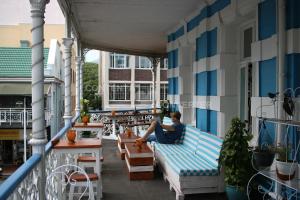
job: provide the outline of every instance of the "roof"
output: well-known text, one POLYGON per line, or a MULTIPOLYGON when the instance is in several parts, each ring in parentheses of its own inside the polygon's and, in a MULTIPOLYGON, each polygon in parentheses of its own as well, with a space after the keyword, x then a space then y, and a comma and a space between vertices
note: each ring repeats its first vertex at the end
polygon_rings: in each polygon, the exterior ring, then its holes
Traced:
POLYGON ((70 17, 76 33, 84 47, 94 49, 122 53, 147 56, 166 56, 167 34, 178 26, 178 22, 185 18, 208 1, 200 0, 57 0, 64 13, 71 13, 70 17))
MULTIPOLYGON (((28 78, 26 77, 31 77, 31 48, 26 48, 6 47, 0 47, 0 77, 23 77, 28 78)), ((47 62, 49 50, 49 48, 44 48, 44 67, 48 66, 47 65, 47 62)))

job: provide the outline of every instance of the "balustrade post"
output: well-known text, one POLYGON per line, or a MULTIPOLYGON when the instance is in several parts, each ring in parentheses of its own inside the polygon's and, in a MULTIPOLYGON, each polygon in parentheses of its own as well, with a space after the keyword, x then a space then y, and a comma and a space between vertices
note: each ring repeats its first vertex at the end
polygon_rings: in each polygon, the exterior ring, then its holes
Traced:
POLYGON ((71 63, 72 53, 71 53, 73 42, 73 38, 63 38, 64 51, 65 65, 65 110, 64 115, 65 125, 67 125, 71 123, 72 116, 71 113, 71 63))
POLYGON ((80 84, 80 75, 81 61, 82 63, 81 58, 82 60, 81 56, 77 56, 76 59, 76 105, 75 112, 76 110, 76 115, 79 115, 80 113, 80 97, 81 93, 80 88, 81 87, 80 84))
POLYGON ((45 161, 44 157, 45 151, 45 145, 47 141, 46 137, 45 126, 44 101, 44 44, 43 46, 44 38, 44 16, 46 4, 50 1, 48 0, 30 0, 31 8, 32 30, 31 28, 32 38, 32 102, 32 138, 30 141, 32 148, 33 153, 41 154, 42 158, 39 167, 39 172, 36 178, 37 180, 32 180, 33 184, 36 183, 39 191, 39 199, 45 199, 45 185, 46 181, 45 172, 45 161))

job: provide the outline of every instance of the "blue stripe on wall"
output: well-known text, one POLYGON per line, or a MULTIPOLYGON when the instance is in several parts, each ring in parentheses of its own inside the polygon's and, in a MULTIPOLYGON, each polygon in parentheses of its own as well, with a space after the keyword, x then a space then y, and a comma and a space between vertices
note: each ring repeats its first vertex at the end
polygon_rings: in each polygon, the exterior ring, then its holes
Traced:
POLYGON ((214 71, 209 71, 201 72, 196 74, 196 91, 195 91, 197 96, 217 96, 217 70, 212 70, 214 71))
MULTIPOLYGON (((289 88, 293 88, 294 90, 298 87, 300 87, 300 53, 293 53, 295 54, 290 54, 286 55, 286 66, 287 76, 286 81, 287 79, 286 87, 289 88)), ((296 94, 294 94, 300 96, 300 89, 297 89, 296 94)))
POLYGON ((230 4, 232 2, 229 0, 217 0, 212 4, 203 8, 198 15, 191 19, 187 24, 187 32, 189 32, 191 31, 201 23, 204 19, 212 16, 216 13, 220 11, 230 4))
POLYGON ((268 93, 276 93, 276 82, 277 78, 276 73, 276 58, 272 58, 272 59, 261 61, 259 61, 259 96, 262 97, 267 97, 268 95, 268 93))
POLYGON ((263 40, 268 38, 275 34, 276 32, 276 0, 266 0, 258 4, 258 26, 259 40, 263 40))
POLYGON ((217 54, 217 28, 214 28, 213 30, 202 33, 200 37, 196 38, 196 61, 198 61, 200 59, 213 56, 217 54))
POLYGON ((299 13, 298 13, 300 9, 300 1, 298 0, 286 0, 286 29, 299 28, 300 28, 300 20, 299 13))
POLYGON ((201 130, 207 132, 208 126, 207 120, 208 118, 208 110, 204 109, 196 108, 196 127, 201 130))
POLYGON ((185 29, 184 31, 184 26, 181 27, 176 31, 175 32, 168 35, 168 42, 171 42, 176 40, 182 36, 184 35, 185 29))
POLYGON ((214 135, 218 135, 217 132, 217 111, 211 110, 209 112, 209 128, 208 132, 209 132, 214 135))
POLYGON ((179 111, 178 105, 176 104, 170 104, 170 111, 173 112, 179 111))
POLYGON ((196 108, 196 127, 202 131, 210 133, 215 135, 219 135, 217 133, 217 111, 204 109, 196 108))
POLYGON ((207 96, 208 92, 208 72, 200 72, 202 73, 197 73, 196 76, 196 95, 199 96, 207 96))
POLYGON ((208 91, 208 95, 211 96, 217 96, 217 70, 214 70, 212 71, 209 72, 208 80, 209 78, 208 83, 209 87, 208 91))
POLYGON ((171 95, 177 95, 179 92, 179 88, 178 77, 171 77, 173 78, 168 78, 168 94, 171 95))
POLYGON ((169 52, 168 53, 168 69, 170 69, 178 67, 178 54, 179 56, 178 51, 178 49, 174 49, 176 50, 173 50, 169 52))

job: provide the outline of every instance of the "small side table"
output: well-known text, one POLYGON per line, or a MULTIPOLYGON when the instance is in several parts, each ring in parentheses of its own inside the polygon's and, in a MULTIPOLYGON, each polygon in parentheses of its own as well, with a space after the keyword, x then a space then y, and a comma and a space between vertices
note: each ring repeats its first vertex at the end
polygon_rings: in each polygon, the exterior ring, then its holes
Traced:
POLYGON ((126 154, 125 158, 126 162, 130 181, 131 180, 148 180, 153 179, 154 175, 154 166, 153 151, 148 147, 146 143, 142 144, 142 148, 139 150, 136 145, 135 143, 127 143, 125 144, 126 154))
POLYGON ((127 134, 123 133, 124 134, 119 134, 118 137, 118 148, 120 155, 121 159, 124 160, 125 158, 125 152, 126 154, 125 147, 125 143, 135 143, 136 139, 140 138, 139 137, 133 134, 129 138, 127 134))

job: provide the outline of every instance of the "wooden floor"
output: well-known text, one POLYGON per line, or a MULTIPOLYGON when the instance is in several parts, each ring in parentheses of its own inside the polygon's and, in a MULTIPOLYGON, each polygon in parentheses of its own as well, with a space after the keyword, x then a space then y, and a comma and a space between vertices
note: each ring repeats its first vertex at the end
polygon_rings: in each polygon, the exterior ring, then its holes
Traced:
MULTIPOLYGON (((103 140, 103 152, 104 156, 103 171, 103 199, 106 200, 175 200, 175 192, 169 190, 169 186, 168 183, 164 182, 161 174, 157 168, 155 171, 155 176, 154 180, 146 181, 130 181, 127 176, 126 167, 125 161, 120 160, 120 159, 117 155, 117 148, 116 141, 108 140, 103 140)), ((186 196, 185 200, 221 200, 226 199, 224 194, 203 194, 201 195, 192 195, 186 196)))

